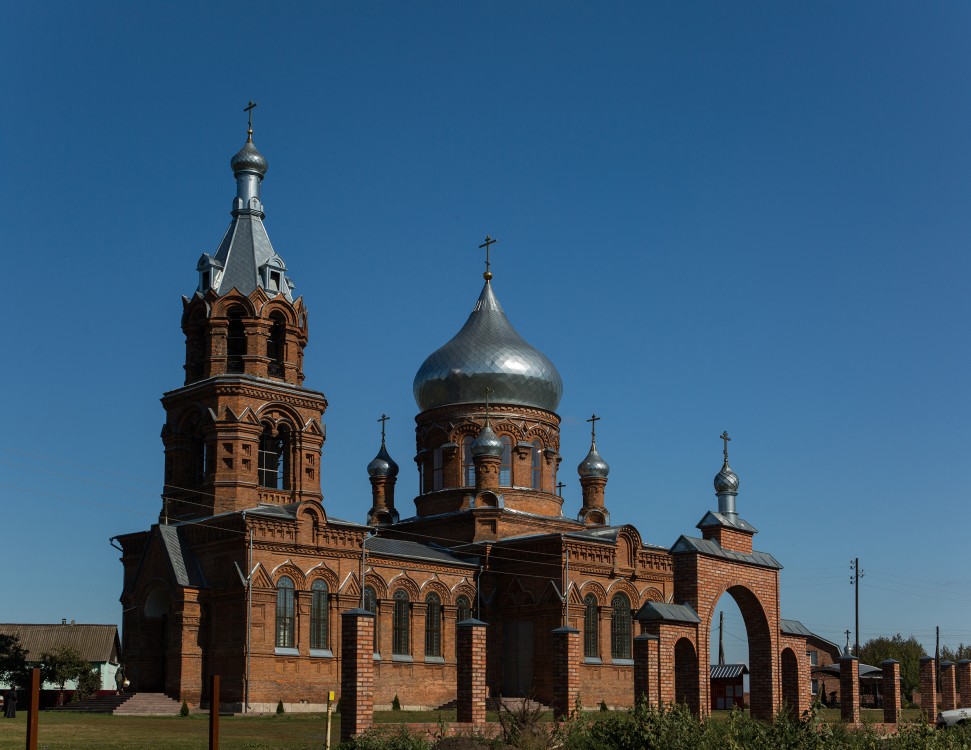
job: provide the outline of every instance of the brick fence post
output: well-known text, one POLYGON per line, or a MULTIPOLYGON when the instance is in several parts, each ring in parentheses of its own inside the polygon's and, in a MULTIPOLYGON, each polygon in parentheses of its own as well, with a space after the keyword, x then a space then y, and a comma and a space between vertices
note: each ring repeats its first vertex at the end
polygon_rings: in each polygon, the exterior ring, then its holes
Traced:
POLYGON ((901 707, 900 668, 900 663, 892 658, 881 663, 883 677, 882 682, 883 702, 884 722, 890 724, 898 723, 901 707))
POLYGON ((652 687, 651 670, 655 663, 659 639, 658 635, 642 634, 633 638, 634 674, 634 702, 635 706, 642 700, 649 705, 656 705, 652 692, 652 687))
POLYGON ((553 673, 553 712, 556 719, 569 717, 574 707, 579 690, 579 630, 568 627, 560 627, 552 631, 553 641, 552 645, 553 661, 552 667, 553 673))
POLYGON ((921 695, 920 708, 926 720, 930 723, 936 722, 937 708, 936 667, 935 657, 925 656, 920 658, 920 687, 921 695))
POLYGON ((456 671, 457 679, 456 693, 457 701, 457 721, 461 723, 484 724, 486 719, 486 701, 487 697, 486 678, 486 623, 470 618, 457 624, 456 640, 457 667, 456 671))
POLYGON ((840 695, 841 719, 845 722, 856 724, 860 722, 859 675, 859 662, 856 656, 846 655, 840 659, 840 695))
POLYGON ((362 609, 352 609, 342 613, 341 652, 341 726, 340 737, 342 742, 363 732, 373 724, 374 649, 373 644, 375 620, 374 614, 362 609))
POLYGON ((955 666, 953 662, 946 660, 940 663, 941 701, 943 710, 952 710, 957 708, 956 683, 955 666))
POLYGON ((960 699, 961 707, 967 707, 971 706, 971 659, 961 659, 957 665, 957 680, 960 687, 960 699))

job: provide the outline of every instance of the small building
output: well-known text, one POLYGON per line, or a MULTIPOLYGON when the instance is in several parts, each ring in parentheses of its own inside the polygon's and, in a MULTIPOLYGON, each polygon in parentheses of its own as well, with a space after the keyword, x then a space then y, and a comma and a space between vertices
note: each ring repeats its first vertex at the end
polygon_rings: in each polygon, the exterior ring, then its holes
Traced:
POLYGON ((835 705, 839 695, 839 685, 838 670, 842 652, 840 646, 812 632, 798 620, 780 619, 780 629, 783 634, 799 636, 806 638, 806 651, 810 668, 810 685, 812 699, 818 699, 825 705, 835 705), (835 677, 832 670, 821 670, 817 668, 836 667, 835 677))
MULTIPOLYGON (((115 692, 116 688, 116 674, 120 667, 120 642, 117 625, 91 624, 79 624, 72 621, 62 620, 61 624, 0 624, 0 634, 16 636, 20 646, 26 650, 28 665, 32 667, 40 666, 41 654, 65 647, 74 648, 98 673, 100 682, 99 693, 115 692)), ((41 686, 41 706, 52 704, 61 686, 45 682, 41 686)), ((70 681, 65 684, 65 693, 70 694, 77 686, 70 681)), ((0 690, 11 687, 0 681, 0 690)))
POLYGON ((749 668, 744 664, 714 664, 710 666, 711 698, 711 710, 730 710, 736 707, 740 709, 744 708, 744 676, 749 674, 749 668))

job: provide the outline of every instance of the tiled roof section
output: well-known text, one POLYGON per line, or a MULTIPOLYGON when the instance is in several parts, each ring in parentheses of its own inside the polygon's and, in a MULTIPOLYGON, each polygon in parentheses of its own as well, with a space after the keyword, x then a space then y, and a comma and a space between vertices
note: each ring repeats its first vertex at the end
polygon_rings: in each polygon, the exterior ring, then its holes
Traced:
POLYGON ((710 666, 710 679, 734 679, 749 673, 748 667, 744 664, 716 664, 710 666))
POLYGON ((399 558, 421 560, 465 567, 477 567, 478 563, 473 560, 460 558, 443 548, 411 541, 390 538, 372 537, 366 540, 366 547, 368 554, 399 558))
POLYGON ((769 553, 754 551, 750 554, 723 549, 716 541, 681 536, 669 551, 673 554, 687 552, 694 552, 709 556, 781 570, 783 566, 769 553))
POLYGON ((201 567, 191 549, 179 527, 161 524, 158 528, 161 539, 171 564, 176 583, 181 586, 203 588, 207 586, 201 567))
POLYGON ((690 605, 686 604, 679 605, 656 602, 646 602, 634 617, 639 621, 650 620, 659 620, 671 622, 700 623, 700 618, 690 605))
POLYGON ((739 516, 731 516, 712 511, 708 511, 695 527, 701 529, 716 526, 726 527, 758 534, 757 529, 739 516))
POLYGON ((37 662, 43 653, 64 647, 74 648, 89 662, 107 662, 118 663, 120 647, 116 625, 72 624, 0 624, 0 634, 16 636, 21 647, 26 648, 28 661, 37 662))
POLYGON ((784 619, 780 619, 780 630, 783 634, 800 636, 817 639, 817 640, 827 644, 839 654, 840 648, 837 644, 814 633, 798 620, 784 619))

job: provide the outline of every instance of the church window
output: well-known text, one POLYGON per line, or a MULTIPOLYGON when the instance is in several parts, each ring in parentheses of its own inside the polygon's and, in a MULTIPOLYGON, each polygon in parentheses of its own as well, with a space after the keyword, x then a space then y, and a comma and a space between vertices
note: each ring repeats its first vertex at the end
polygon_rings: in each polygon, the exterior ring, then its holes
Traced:
POLYGON ((471 604, 469 599, 466 595, 461 595, 456 598, 457 622, 461 622, 471 618, 471 604))
POLYGON ((247 352, 247 340, 242 318, 244 313, 240 307, 233 307, 228 314, 229 320, 227 334, 227 372, 244 372, 243 358, 247 352))
POLYGON ((293 581, 285 576, 280 578, 277 585, 276 620, 276 636, 275 643, 277 648, 293 648, 295 644, 295 594, 293 581))
POLYGON ((463 485, 467 487, 475 487, 475 469, 473 460, 472 449, 473 438, 468 436, 463 439, 462 460, 462 467, 463 485))
POLYGON ((502 448, 500 469, 499 476, 499 485, 507 487, 512 486, 511 455, 511 439, 507 436, 502 436, 501 439, 502 448))
POLYGON ((275 313, 270 316, 271 323, 267 340, 267 356, 270 360, 268 367, 268 375, 275 377, 280 377, 284 375, 286 324, 282 314, 275 313))
POLYGON ((210 271, 206 271, 202 272, 201 283, 201 291, 203 292, 207 291, 210 287, 210 271))
POLYGON ((442 614, 441 599, 436 593, 432 592, 426 598, 425 656, 442 656, 442 614))
POLYGON ((539 440, 537 439, 532 442, 532 470, 531 475, 532 481, 531 485, 533 490, 540 490, 542 482, 542 446, 539 440))
POLYGON ((593 594, 588 594, 584 599, 584 657, 591 658, 599 658, 599 618, 597 597, 593 594))
POLYGON ((433 449, 433 491, 441 490, 443 486, 443 456, 441 447, 433 449))
POLYGON ((617 593, 612 600, 611 633, 611 658, 616 659, 631 659, 631 642, 632 614, 630 601, 624 593, 617 593))
POLYGON ((379 651, 379 634, 378 623, 377 600, 375 589, 371 586, 365 586, 364 591, 364 601, 363 608, 367 611, 374 613, 375 617, 374 630, 374 637, 373 650, 376 655, 379 651))
POLYGON ((260 439, 259 454, 259 482, 261 486, 273 489, 289 489, 290 457, 290 431, 286 425, 281 425, 278 431, 274 434, 272 427, 266 424, 260 439))
POLYGON ((311 608, 311 639, 310 648, 315 649, 328 649, 329 635, 328 587, 326 581, 317 578, 312 585, 311 608))
POLYGON ((410 602, 406 591, 399 589, 394 593, 393 620, 392 626, 393 634, 392 653, 396 655, 406 655, 410 653, 410 602))

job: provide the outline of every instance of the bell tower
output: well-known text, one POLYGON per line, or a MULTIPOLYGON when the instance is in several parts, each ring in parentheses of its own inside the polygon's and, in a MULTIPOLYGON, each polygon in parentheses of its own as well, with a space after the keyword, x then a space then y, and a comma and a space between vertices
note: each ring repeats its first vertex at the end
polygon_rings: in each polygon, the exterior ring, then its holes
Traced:
POLYGON ((165 449, 165 485, 161 521, 195 518, 252 508, 261 503, 282 505, 308 500, 321 501, 319 466, 325 434, 322 418, 328 403, 322 393, 304 388, 303 356, 308 340, 308 314, 302 298, 293 298, 294 285, 266 233, 260 190, 269 164, 253 143, 252 110, 256 105, 250 101, 248 139, 230 161, 237 185, 230 226, 214 255, 203 254, 197 264, 198 286, 191 298, 183 297, 182 328, 186 338, 185 383, 161 398, 167 417, 161 434, 165 449))

